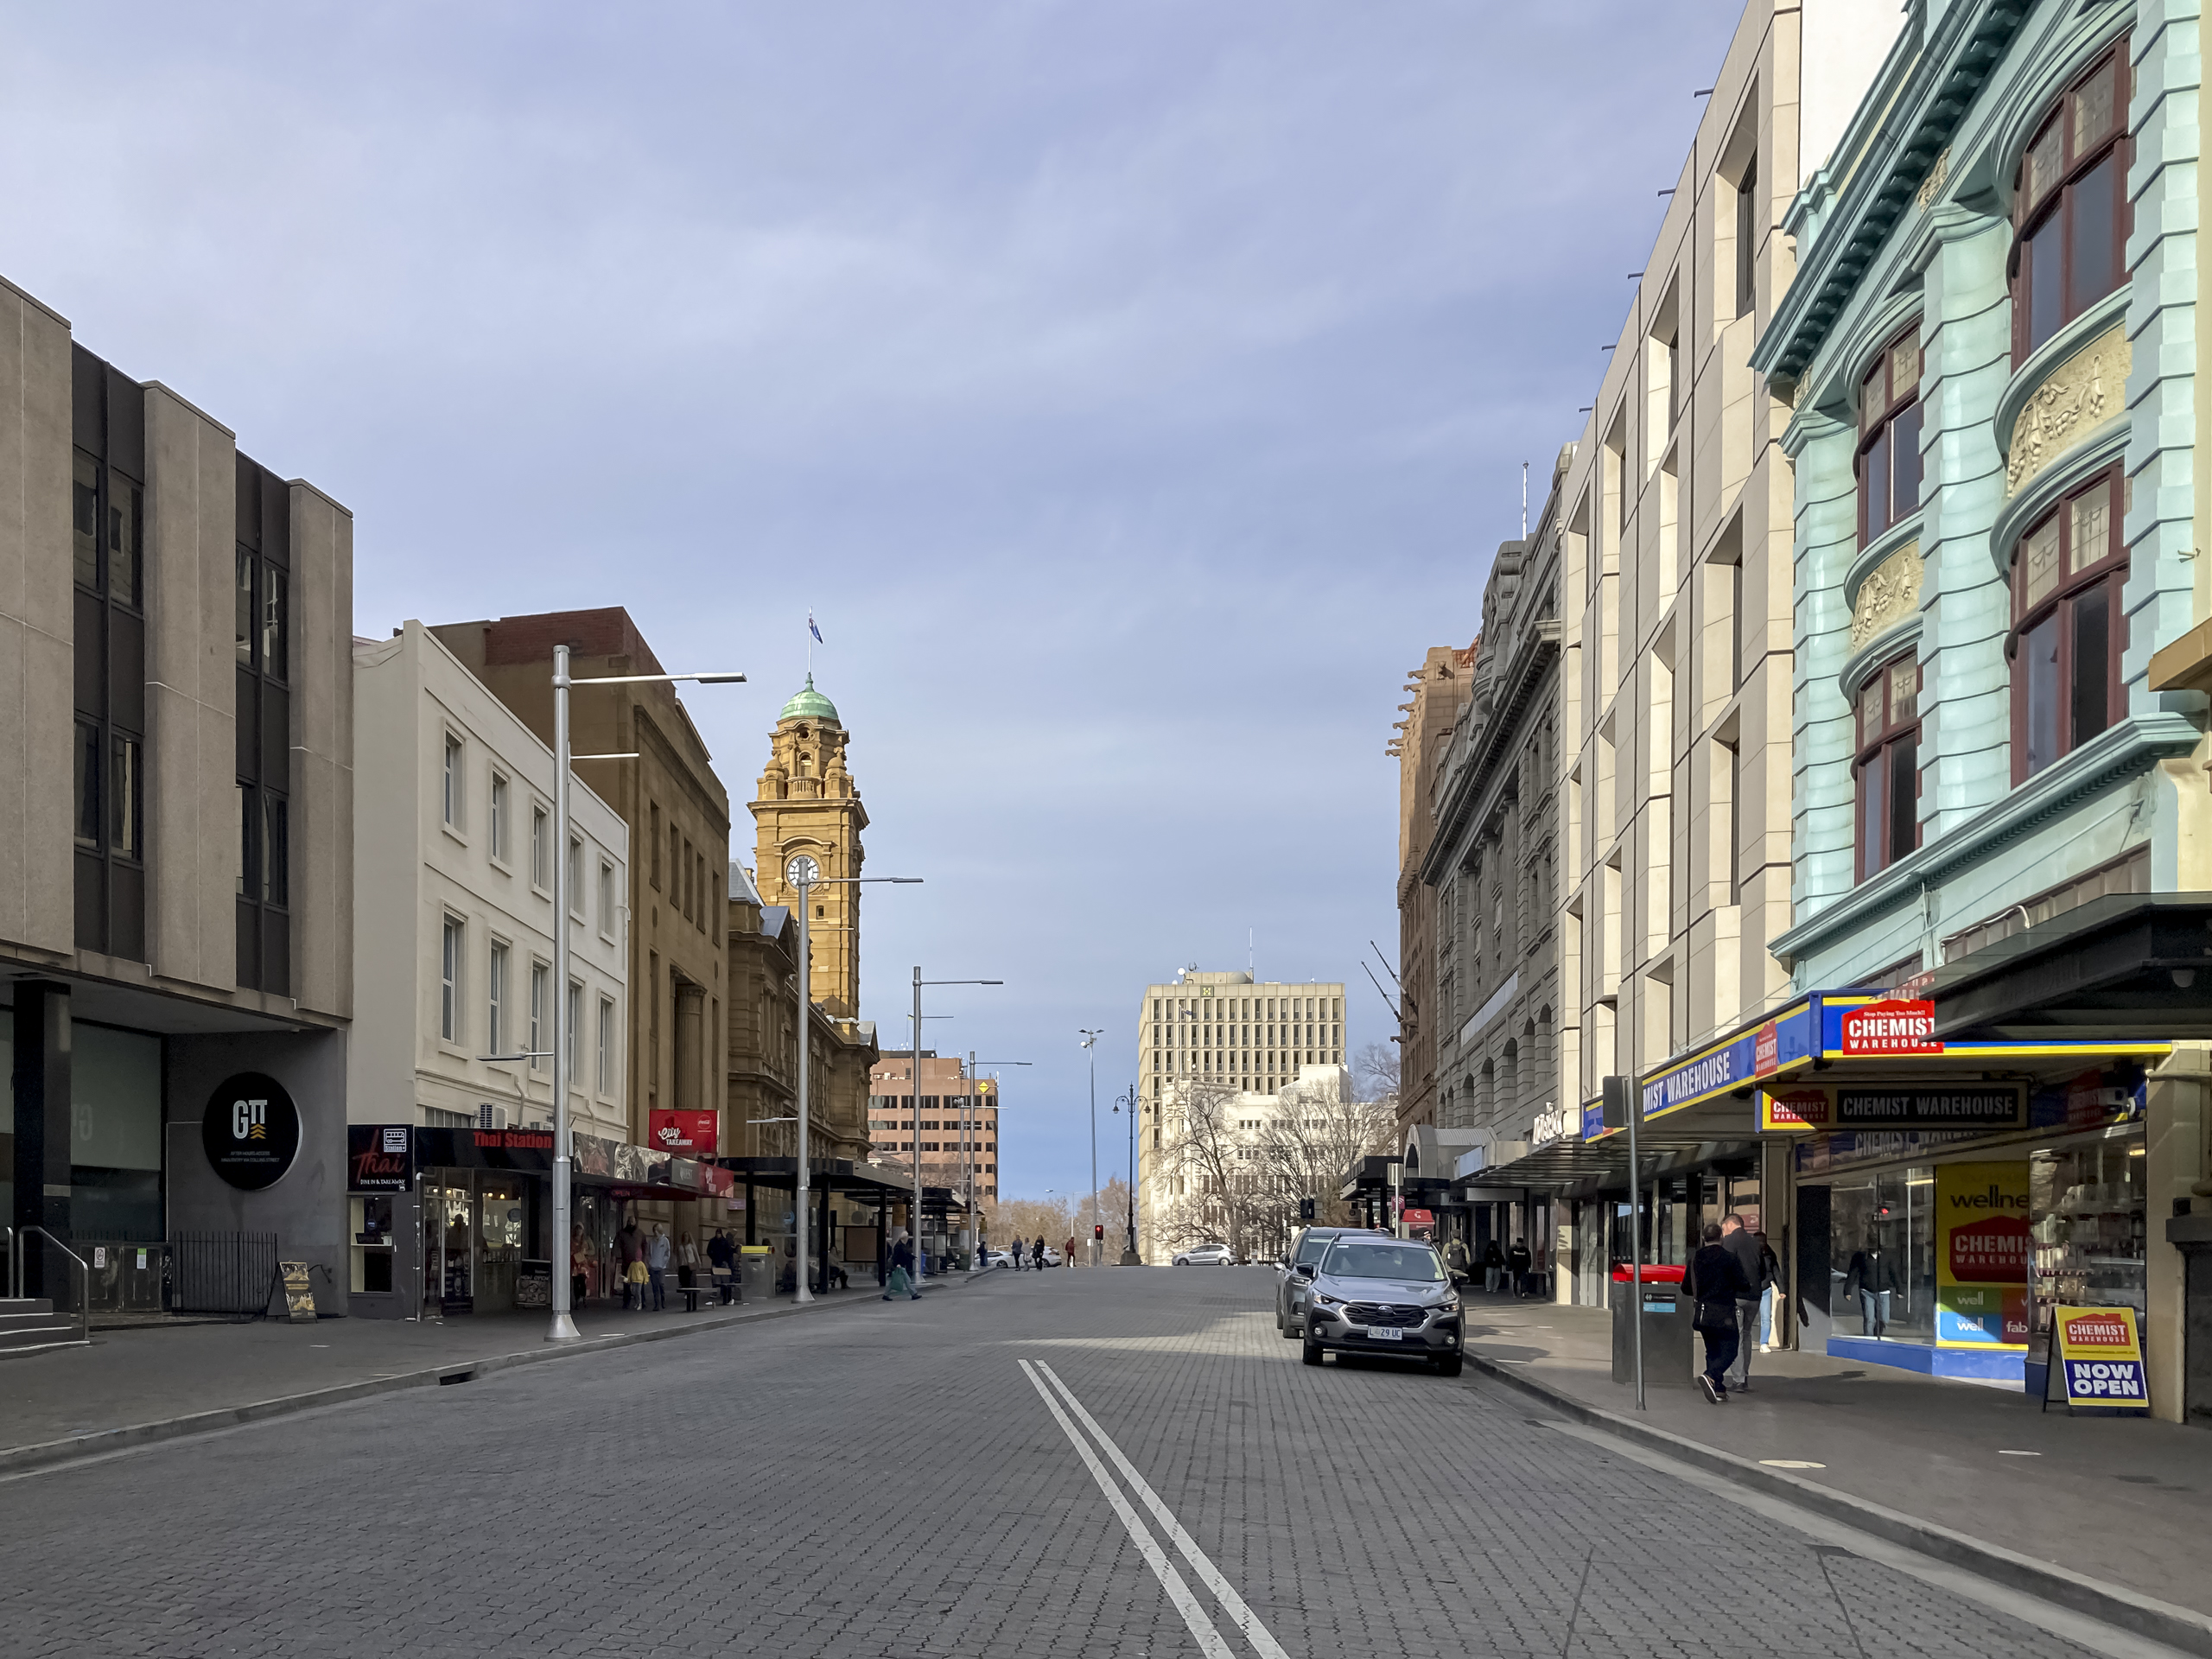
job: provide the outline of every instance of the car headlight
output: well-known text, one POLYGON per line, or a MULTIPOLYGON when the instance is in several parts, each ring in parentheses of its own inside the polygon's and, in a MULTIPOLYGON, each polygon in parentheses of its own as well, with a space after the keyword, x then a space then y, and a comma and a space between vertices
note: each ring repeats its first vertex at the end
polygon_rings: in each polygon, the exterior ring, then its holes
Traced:
POLYGON ((1318 1290, 1308 1291, 1311 1300, 1318 1306, 1327 1307, 1336 1307, 1343 1305, 1341 1300, 1318 1290))

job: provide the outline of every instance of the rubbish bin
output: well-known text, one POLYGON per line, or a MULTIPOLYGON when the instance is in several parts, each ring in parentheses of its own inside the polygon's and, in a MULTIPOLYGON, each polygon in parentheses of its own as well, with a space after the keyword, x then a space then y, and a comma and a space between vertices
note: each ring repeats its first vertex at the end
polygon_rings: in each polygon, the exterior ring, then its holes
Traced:
MULTIPOLYGON (((1688 1388, 1694 1384, 1694 1305, 1681 1291, 1684 1268, 1645 1264, 1643 1269, 1643 1339, 1645 1387, 1688 1388)), ((1612 1374, 1614 1382, 1632 1387, 1635 1381, 1634 1319, 1637 1300, 1629 1267, 1624 1264, 1613 1269, 1611 1295, 1613 1314, 1612 1374)))
POLYGON ((772 1298, 776 1269, 772 1247, 766 1245, 740 1246, 737 1276, 740 1301, 766 1303, 772 1298))

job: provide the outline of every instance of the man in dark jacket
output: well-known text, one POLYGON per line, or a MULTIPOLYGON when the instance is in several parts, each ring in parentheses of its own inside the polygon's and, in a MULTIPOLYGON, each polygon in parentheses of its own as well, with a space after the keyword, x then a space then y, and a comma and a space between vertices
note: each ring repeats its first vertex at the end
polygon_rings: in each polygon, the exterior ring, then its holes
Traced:
POLYGON ((732 1300, 735 1253, 734 1245, 725 1230, 717 1230, 707 1249, 715 1283, 720 1293, 720 1302, 728 1306, 732 1300))
POLYGON ((1492 1238, 1485 1243, 1482 1261, 1484 1277, 1484 1288, 1487 1293, 1495 1293, 1499 1290, 1506 1270, 1506 1263, 1503 1251, 1496 1239, 1492 1238))
POLYGON ((1529 1274, 1534 1263, 1530 1251, 1523 1240, 1516 1236, 1507 1255, 1507 1265, 1510 1274, 1513 1293, 1517 1300, 1527 1294, 1529 1274))
POLYGON ((1726 1379, 1726 1387, 1732 1391, 1749 1391, 1749 1360, 1758 1338, 1759 1288, 1762 1274, 1759 1244, 1740 1214, 1732 1213, 1723 1218, 1721 1243, 1741 1268, 1747 1289, 1739 1293, 1737 1310, 1739 1338, 1737 1354, 1726 1379))
POLYGON ((1685 1292, 1694 1305, 1694 1326, 1705 1341, 1707 1363, 1698 1380, 1702 1390, 1712 1403, 1725 1403, 1727 1396, 1726 1374, 1739 1342, 1737 1303, 1748 1295, 1751 1287, 1738 1259, 1721 1243, 1722 1230, 1719 1223, 1707 1223, 1703 1230, 1703 1243, 1688 1266, 1684 1281, 1685 1292))
POLYGON ((1854 1254, 1847 1270, 1846 1294, 1855 1293, 1862 1313, 1862 1333, 1879 1339, 1884 1337, 1891 1310, 1891 1295, 1898 1287, 1898 1276, 1893 1257, 1882 1246, 1878 1238, 1870 1238, 1866 1247, 1854 1254))

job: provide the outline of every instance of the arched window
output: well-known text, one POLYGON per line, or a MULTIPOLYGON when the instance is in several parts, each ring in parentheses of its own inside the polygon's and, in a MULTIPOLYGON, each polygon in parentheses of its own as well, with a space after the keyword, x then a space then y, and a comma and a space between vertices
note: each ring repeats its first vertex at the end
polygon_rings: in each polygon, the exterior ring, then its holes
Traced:
POLYGON ((1509 1111, 1517 1109, 1519 1103, 1519 1059, 1517 1041, 1510 1039, 1503 1048, 1499 1073, 1499 1103, 1501 1109, 1509 1111))
POLYGON ((1916 706, 1921 673, 1916 655, 1909 652, 1878 668, 1859 690, 1855 714, 1857 738, 1854 767, 1858 830, 1858 880, 1868 880, 1919 845, 1917 743, 1920 729, 1916 706))
POLYGON ((1918 320, 1880 353, 1861 385, 1859 454, 1857 461, 1860 547, 1866 546, 1919 508, 1923 470, 1920 444, 1923 420, 1918 395, 1922 363, 1918 320))
POLYGON ((2121 596, 2129 563, 2120 531, 2126 491, 2118 463, 2065 498, 2022 536, 2015 549, 2012 570, 2014 626, 2006 646, 2013 662, 2013 781, 2023 781, 2112 726, 2123 707, 2119 670, 2126 639, 2121 596))
POLYGON ((2124 130, 2127 96, 2127 43, 2125 36, 2072 82, 2049 111, 2022 157, 2015 178, 2014 213, 2016 233, 2011 271, 2016 364, 2120 284, 2126 268, 2124 249, 2132 219, 2125 183, 2130 149, 2124 130))

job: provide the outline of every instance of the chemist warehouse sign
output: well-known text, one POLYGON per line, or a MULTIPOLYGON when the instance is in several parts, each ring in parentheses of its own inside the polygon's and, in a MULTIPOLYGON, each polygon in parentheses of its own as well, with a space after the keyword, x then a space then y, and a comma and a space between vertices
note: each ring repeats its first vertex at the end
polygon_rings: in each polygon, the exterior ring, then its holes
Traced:
POLYGON ((2099 1408, 2107 1411, 2147 1413, 2149 1405, 2144 1364, 2133 1307, 2073 1306, 2061 1305, 2054 1308, 2054 1335, 2063 1372, 2066 1402, 2070 1408, 2099 1408))

